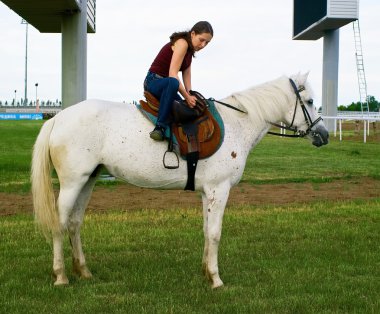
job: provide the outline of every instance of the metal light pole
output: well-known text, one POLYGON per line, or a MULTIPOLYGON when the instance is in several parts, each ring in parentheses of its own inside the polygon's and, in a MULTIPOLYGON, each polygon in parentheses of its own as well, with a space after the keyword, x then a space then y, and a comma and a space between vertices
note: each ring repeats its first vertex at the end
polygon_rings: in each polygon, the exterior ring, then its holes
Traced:
POLYGON ((28 22, 26 20, 22 19, 21 24, 25 24, 26 26, 26 42, 25 59, 25 90, 24 101, 24 105, 27 105, 27 63, 28 45, 28 22))
POLYGON ((37 94, 38 83, 35 83, 36 91, 36 106, 37 104, 37 99, 38 101, 37 94))
POLYGON ((14 100, 14 106, 17 106, 17 97, 16 96, 17 90, 14 90, 15 95, 14 100))
POLYGON ((36 112, 39 112, 39 101, 37 95, 37 93, 38 83, 35 83, 36 91, 36 112))

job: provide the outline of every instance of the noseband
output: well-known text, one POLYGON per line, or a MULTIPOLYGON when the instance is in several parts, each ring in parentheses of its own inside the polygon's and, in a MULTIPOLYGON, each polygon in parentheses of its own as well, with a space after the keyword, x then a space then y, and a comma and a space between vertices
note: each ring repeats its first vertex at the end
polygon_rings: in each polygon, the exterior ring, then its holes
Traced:
POLYGON ((312 129, 318 122, 322 120, 322 117, 317 118, 315 121, 312 121, 307 109, 299 93, 306 89, 304 86, 297 87, 295 83, 292 79, 289 79, 291 85, 296 95, 296 100, 294 112, 291 124, 288 126, 281 125, 276 123, 269 123, 272 125, 280 128, 284 130, 289 130, 295 133, 291 135, 272 132, 268 132, 268 134, 286 137, 304 137, 309 134, 313 136, 318 135, 312 129), (296 114, 298 102, 300 103, 304 116, 306 122, 308 126, 307 131, 298 130, 297 126, 293 126, 296 114))

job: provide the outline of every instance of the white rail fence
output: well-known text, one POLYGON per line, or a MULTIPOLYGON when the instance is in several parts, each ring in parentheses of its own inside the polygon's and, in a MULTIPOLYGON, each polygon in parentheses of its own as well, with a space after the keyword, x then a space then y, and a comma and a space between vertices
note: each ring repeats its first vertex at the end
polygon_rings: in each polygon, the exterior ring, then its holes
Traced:
POLYGON ((380 112, 367 112, 363 113, 360 111, 356 112, 350 111, 339 111, 337 116, 322 116, 323 119, 329 119, 334 121, 334 136, 337 137, 337 130, 339 130, 339 137, 342 142, 342 125, 344 121, 357 121, 358 123, 363 122, 363 142, 366 143, 369 133, 369 129, 370 123, 375 123, 380 121, 380 112))

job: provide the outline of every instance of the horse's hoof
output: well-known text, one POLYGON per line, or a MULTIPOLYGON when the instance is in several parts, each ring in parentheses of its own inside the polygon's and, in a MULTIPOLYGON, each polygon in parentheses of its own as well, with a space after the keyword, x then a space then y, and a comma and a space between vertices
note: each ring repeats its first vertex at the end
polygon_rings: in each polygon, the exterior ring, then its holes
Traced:
POLYGON ((216 289, 220 288, 224 286, 223 282, 219 279, 217 280, 214 282, 213 281, 212 288, 213 290, 216 289))
POLYGON ((68 278, 64 275, 65 276, 57 276, 57 278, 55 282, 54 281, 54 286, 61 286, 68 285, 69 283, 69 282, 68 278))
POLYGON ((81 278, 82 279, 91 279, 92 277, 92 275, 88 268, 86 266, 82 266, 82 267, 74 269, 74 274, 81 278))
POLYGON ((216 289, 223 286, 224 285, 222 281, 219 276, 220 275, 212 275, 209 270, 206 264, 203 264, 202 266, 202 270, 207 279, 211 284, 212 289, 216 289))
POLYGON ((75 259, 73 261, 73 270, 74 274, 78 276, 83 279, 88 279, 92 278, 92 274, 91 273, 87 267, 86 265, 81 265, 79 264, 79 260, 75 259))
POLYGON ((85 266, 81 268, 80 273, 79 275, 81 279, 91 279, 92 277, 92 275, 88 268, 85 266))

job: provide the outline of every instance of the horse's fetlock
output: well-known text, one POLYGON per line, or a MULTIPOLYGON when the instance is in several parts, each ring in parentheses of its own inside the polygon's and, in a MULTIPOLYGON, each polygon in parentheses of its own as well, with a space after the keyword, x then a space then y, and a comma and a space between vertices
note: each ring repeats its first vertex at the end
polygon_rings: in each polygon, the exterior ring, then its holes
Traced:
POLYGON ((220 237, 221 237, 220 233, 216 233, 218 234, 213 234, 209 236, 209 241, 211 245, 218 247, 220 241, 220 237))

